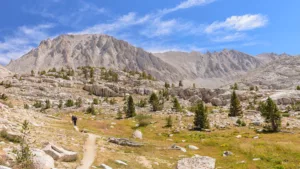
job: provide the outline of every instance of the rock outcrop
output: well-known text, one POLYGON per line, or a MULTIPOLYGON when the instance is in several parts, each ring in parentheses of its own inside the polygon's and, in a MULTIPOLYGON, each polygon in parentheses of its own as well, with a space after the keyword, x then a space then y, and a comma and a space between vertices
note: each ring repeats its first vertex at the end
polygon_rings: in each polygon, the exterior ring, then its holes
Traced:
POLYGON ((177 168, 178 169, 215 169, 215 164, 216 160, 213 158, 205 156, 199 156, 190 158, 185 158, 183 159, 178 161, 177 168))
POLYGON ((70 162, 75 161, 77 160, 77 156, 78 156, 76 152, 68 151, 62 148, 50 143, 48 143, 48 144, 43 150, 44 152, 50 156, 55 160, 57 161, 70 162))
POLYGON ((139 147, 143 146, 143 144, 131 141, 129 139, 119 138, 110 138, 109 137, 108 142, 124 146, 135 147, 139 147))
POLYGON ((50 156, 46 154, 43 150, 36 149, 35 148, 32 152, 34 156, 33 159, 33 168, 36 169, 51 169, 55 168, 54 163, 54 159, 50 156))

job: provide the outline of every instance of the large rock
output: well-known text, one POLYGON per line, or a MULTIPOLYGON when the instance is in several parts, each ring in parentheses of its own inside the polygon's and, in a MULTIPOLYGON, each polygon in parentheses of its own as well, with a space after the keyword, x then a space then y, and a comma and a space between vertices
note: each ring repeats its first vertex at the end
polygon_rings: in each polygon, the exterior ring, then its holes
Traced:
POLYGON ((33 151, 32 149, 33 156, 34 154, 33 161, 33 168, 36 169, 51 169, 55 168, 55 165, 54 160, 51 156, 47 155, 44 151, 38 149, 34 149, 33 151))
POLYGON ((179 160, 177 165, 177 169, 213 169, 215 168, 215 164, 216 160, 213 158, 205 156, 198 156, 200 157, 185 158, 181 160, 179 160))
POLYGON ((135 130, 133 134, 133 138, 142 139, 143 137, 143 135, 141 131, 137 130, 135 130))
POLYGON ((88 91, 93 94, 97 96, 106 97, 113 97, 122 96, 122 93, 117 93, 108 87, 99 85, 85 85, 84 88, 84 90, 88 91))
POLYGON ((0 133, 2 136, 3 137, 10 141, 14 142, 18 142, 22 139, 21 134, 16 132, 10 131, 8 131, 8 130, 4 128, 5 129, 2 129, 0 133))
POLYGON ((223 102, 220 98, 213 98, 211 101, 212 105, 217 106, 223 106, 224 105, 223 102))
POLYGON ((43 150, 46 154, 50 155, 53 159, 58 161, 69 162, 76 161, 77 159, 77 153, 75 152, 68 151, 62 148, 50 143, 48 143, 48 144, 43 150))
POLYGON ((130 139, 118 138, 110 138, 109 137, 108 142, 124 146, 136 147, 140 147, 144 145, 143 144, 134 142, 129 140, 130 139))

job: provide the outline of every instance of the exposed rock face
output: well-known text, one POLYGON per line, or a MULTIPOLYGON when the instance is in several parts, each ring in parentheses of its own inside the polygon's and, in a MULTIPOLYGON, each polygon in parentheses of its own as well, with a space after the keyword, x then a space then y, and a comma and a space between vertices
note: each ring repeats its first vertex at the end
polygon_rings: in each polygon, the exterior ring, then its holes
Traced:
POLYGON ((273 89, 277 90, 286 89, 296 89, 296 86, 300 85, 300 78, 299 74, 300 68, 300 57, 283 57, 285 58, 280 58, 274 61, 270 62, 264 66, 249 72, 244 76, 240 78, 240 84, 242 84, 248 86, 259 86, 259 88, 264 89, 273 89))
POLYGON ((5 77, 12 75, 12 72, 11 72, 5 68, 0 65, 0 79, 4 78, 5 77))
POLYGON ((177 169, 215 169, 215 164, 216 160, 210 157, 204 156, 198 156, 200 157, 185 158, 181 160, 179 160, 177 165, 177 169))
POLYGON ((149 73, 158 79, 164 80, 166 79, 180 79, 181 75, 174 67, 140 48, 137 48, 124 41, 118 40, 110 36, 93 34, 87 34, 85 35, 62 35, 54 39, 49 39, 41 42, 38 48, 31 51, 19 59, 11 62, 6 68, 12 71, 19 73, 28 73, 32 70, 38 71, 41 70, 47 70, 54 67, 58 68, 65 67, 69 67, 75 69, 80 66, 106 67, 123 70, 125 68, 129 70, 142 71, 149 73))
POLYGON ((263 53, 258 55, 255 57, 261 61, 266 64, 276 60, 279 59, 292 57, 294 57, 285 53, 281 54, 271 53, 263 53))
POLYGON ((70 162, 78 160, 77 159, 77 153, 75 152, 68 151, 62 148, 50 143, 48 143, 48 144, 43 150, 45 153, 49 155, 55 160, 66 162, 70 162))
POLYGON ((244 74, 250 70, 257 68, 264 63, 252 56, 233 50, 224 50, 220 52, 208 53, 204 54, 197 52, 185 53, 187 52, 170 52, 154 54, 166 62, 169 63, 175 67, 181 72, 187 75, 190 80, 191 81, 195 82, 204 87, 212 88, 221 86, 230 81, 227 80, 233 80, 235 76, 244 74))
POLYGON ((97 96, 106 97, 113 97, 122 96, 121 94, 117 93, 108 87, 101 85, 85 85, 84 88, 84 90, 88 91, 97 96))

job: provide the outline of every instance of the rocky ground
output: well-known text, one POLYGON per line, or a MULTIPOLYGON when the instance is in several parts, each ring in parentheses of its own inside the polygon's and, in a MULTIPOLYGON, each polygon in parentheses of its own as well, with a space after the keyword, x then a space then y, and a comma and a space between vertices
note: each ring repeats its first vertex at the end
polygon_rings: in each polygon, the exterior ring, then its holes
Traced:
POLYGON ((144 107, 135 106, 137 114, 150 115, 146 126, 140 126, 137 118, 117 119, 118 112, 122 112, 125 102, 124 97, 132 94, 135 103, 148 98, 152 92, 158 93, 165 88, 164 82, 156 81, 150 76, 142 73, 121 71, 114 70, 110 71, 103 68, 94 68, 85 67, 72 71, 67 69, 12 76, 4 79, 0 87, 0 131, 6 131, 6 137, 0 137, 0 165, 15 168, 13 149, 18 147, 19 143, 15 142, 15 138, 19 137, 21 125, 27 119, 30 123, 30 133, 29 138, 33 152, 37 154, 34 160, 39 162, 39 168, 104 168, 152 168, 156 169, 175 168, 199 168, 200 164, 206 168, 298 168, 300 161, 300 150, 297 145, 299 145, 300 109, 298 105, 300 98, 300 91, 290 90, 238 90, 237 94, 241 101, 244 114, 240 119, 245 122, 246 126, 240 127, 236 124, 238 118, 228 116, 230 99, 232 91, 228 89, 211 89, 187 87, 176 87, 177 83, 169 89, 169 95, 177 97, 183 108, 183 112, 175 112, 172 108, 172 99, 166 100, 162 111, 152 112, 149 104, 144 107), (276 101, 282 113, 282 131, 274 134, 264 134, 259 132, 264 124, 264 119, 257 110, 258 104, 269 96, 276 101), (208 107, 209 111, 210 130, 201 132, 192 130, 194 114, 191 110, 192 105, 200 100, 204 101, 208 107), (78 116, 78 128, 74 128, 71 122, 71 114, 78 116), (170 128, 164 127, 168 116, 172 117, 174 125, 170 128), (86 111, 93 104, 96 111, 93 115, 86 111), (50 103, 50 107, 45 106, 48 99, 50 103), (66 103, 73 101, 74 105, 66 103))

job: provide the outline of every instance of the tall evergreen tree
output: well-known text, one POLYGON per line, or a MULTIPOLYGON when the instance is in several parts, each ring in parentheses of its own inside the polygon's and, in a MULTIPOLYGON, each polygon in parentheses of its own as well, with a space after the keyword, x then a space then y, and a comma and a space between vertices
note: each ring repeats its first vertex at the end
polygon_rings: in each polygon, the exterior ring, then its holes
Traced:
POLYGON ((264 102, 260 103, 260 107, 259 108, 263 117, 265 117, 266 122, 271 124, 271 126, 270 131, 275 132, 279 131, 280 130, 281 122, 281 116, 276 104, 273 101, 270 97, 266 100, 265 104, 264 102))
POLYGON ((234 117, 242 115, 242 108, 238 97, 237 96, 235 91, 233 91, 231 98, 230 111, 229 116, 234 117))
POLYGON ((180 104, 177 98, 175 97, 173 101, 173 108, 171 108, 177 112, 180 112, 182 109, 180 104))
POLYGON ((130 96, 128 97, 127 106, 126 113, 126 117, 129 118, 136 116, 135 109, 134 101, 133 100, 132 96, 130 96))
POLYGON ((195 110, 194 125, 194 129, 197 130, 208 129, 209 127, 209 123, 207 115, 207 109, 204 105, 203 102, 199 102, 197 105, 196 112, 195 110))
POLYGON ((163 109, 163 101, 161 104, 159 99, 158 96, 154 93, 152 93, 150 97, 149 102, 152 106, 152 111, 158 111, 163 109))

